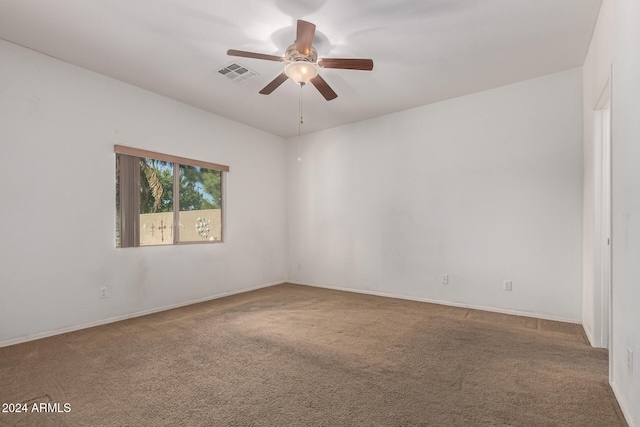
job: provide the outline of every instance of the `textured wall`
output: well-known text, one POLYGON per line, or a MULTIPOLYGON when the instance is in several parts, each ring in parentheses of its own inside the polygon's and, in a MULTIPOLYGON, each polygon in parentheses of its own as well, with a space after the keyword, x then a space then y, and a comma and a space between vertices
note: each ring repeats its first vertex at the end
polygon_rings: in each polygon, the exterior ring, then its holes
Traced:
POLYGON ((301 143, 302 162, 298 162, 298 144, 295 138, 289 141, 288 167, 289 275, 291 281, 474 306, 579 321, 582 307, 582 138, 581 69, 572 70, 305 136, 301 143), (513 291, 503 292, 503 280, 513 281, 513 291), (449 274, 449 285, 441 285, 441 274, 449 274))
MULTIPOLYGON (((637 81, 640 74, 640 56, 637 42, 640 38, 640 3, 636 0, 604 0, 598 22, 584 66, 585 162, 585 195, 594 191, 590 179, 593 175, 594 143, 592 122, 594 106, 606 81, 611 77, 612 91, 612 253, 612 330, 610 346, 611 374, 611 384, 631 426, 640 426, 640 284, 640 169, 639 165, 640 153, 640 86, 637 81), (633 361, 629 367, 629 350, 631 350, 633 361)), ((593 278, 587 276, 585 282, 585 294, 593 293, 593 278)), ((593 305, 586 305, 584 310, 587 314, 585 320, 595 317, 593 305)), ((589 226, 592 222, 585 227, 585 244, 593 241, 589 226)), ((588 212, 591 205, 585 204, 585 219, 589 219, 588 212)), ((585 246, 585 259, 588 260, 590 247, 585 246)))
POLYGON ((285 280, 286 235, 285 202, 285 142, 279 138, 0 40, 0 135, 2 158, 0 197, 3 201, 0 232, 0 344, 87 325, 273 283, 285 280), (114 143, 231 166, 226 179, 225 244, 115 249, 115 166, 114 143), (99 299, 99 288, 107 286, 109 298, 99 299))

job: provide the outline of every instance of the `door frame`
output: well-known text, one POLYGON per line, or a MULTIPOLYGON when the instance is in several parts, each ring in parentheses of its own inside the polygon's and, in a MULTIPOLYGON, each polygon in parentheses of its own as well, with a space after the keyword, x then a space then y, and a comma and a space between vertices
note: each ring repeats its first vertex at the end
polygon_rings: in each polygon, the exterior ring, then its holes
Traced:
POLYGON ((611 79, 609 77, 594 108, 594 209, 593 282, 594 346, 606 348, 611 352, 612 312, 612 202, 612 165, 611 158, 612 150, 611 79))

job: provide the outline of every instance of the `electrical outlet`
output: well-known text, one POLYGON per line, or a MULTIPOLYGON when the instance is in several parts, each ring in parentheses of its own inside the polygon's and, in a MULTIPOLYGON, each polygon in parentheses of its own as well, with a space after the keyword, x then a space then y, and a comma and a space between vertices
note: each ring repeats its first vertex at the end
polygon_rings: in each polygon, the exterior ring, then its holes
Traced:
POLYGON ((506 291, 512 291, 512 281, 510 280, 504 280, 503 285, 503 290, 506 291))
POLYGON ((99 297, 100 299, 107 298, 108 296, 107 292, 107 288, 106 286, 99 288, 99 297))
POLYGON ((449 278, 448 274, 442 274, 441 279, 442 284, 446 285, 449 284, 449 278))
POLYGON ((629 347, 628 346, 627 357, 627 362, 629 374, 632 374, 633 372, 633 352, 631 348, 629 347))

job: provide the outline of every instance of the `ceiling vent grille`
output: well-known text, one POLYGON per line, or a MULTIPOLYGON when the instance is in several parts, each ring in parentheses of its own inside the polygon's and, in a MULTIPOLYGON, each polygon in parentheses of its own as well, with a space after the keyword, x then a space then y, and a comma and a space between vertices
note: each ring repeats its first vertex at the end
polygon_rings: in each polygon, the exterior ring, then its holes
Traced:
POLYGON ((239 84, 259 75, 258 73, 244 66, 234 62, 227 65, 219 69, 217 72, 222 75, 239 84))

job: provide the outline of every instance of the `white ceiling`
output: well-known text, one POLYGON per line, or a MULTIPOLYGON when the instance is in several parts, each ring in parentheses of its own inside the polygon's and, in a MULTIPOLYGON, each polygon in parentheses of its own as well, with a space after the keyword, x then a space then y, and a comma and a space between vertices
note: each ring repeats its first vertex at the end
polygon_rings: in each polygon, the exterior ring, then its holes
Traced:
POLYGON ((325 129, 576 67, 583 64, 602 0, 239 0, 233 1, 175 0, 0 0, 0 38, 211 112, 284 137, 297 135, 298 87, 288 80, 269 96, 257 92, 282 71, 283 63, 226 56, 228 48, 280 55, 295 40, 295 20, 304 19, 317 25, 314 45, 320 57, 361 57, 374 59, 373 72, 321 68, 321 74, 339 96, 328 103, 311 84, 302 88, 304 133, 325 129), (258 76, 239 85, 217 73, 218 69, 234 61, 257 72, 258 76))

